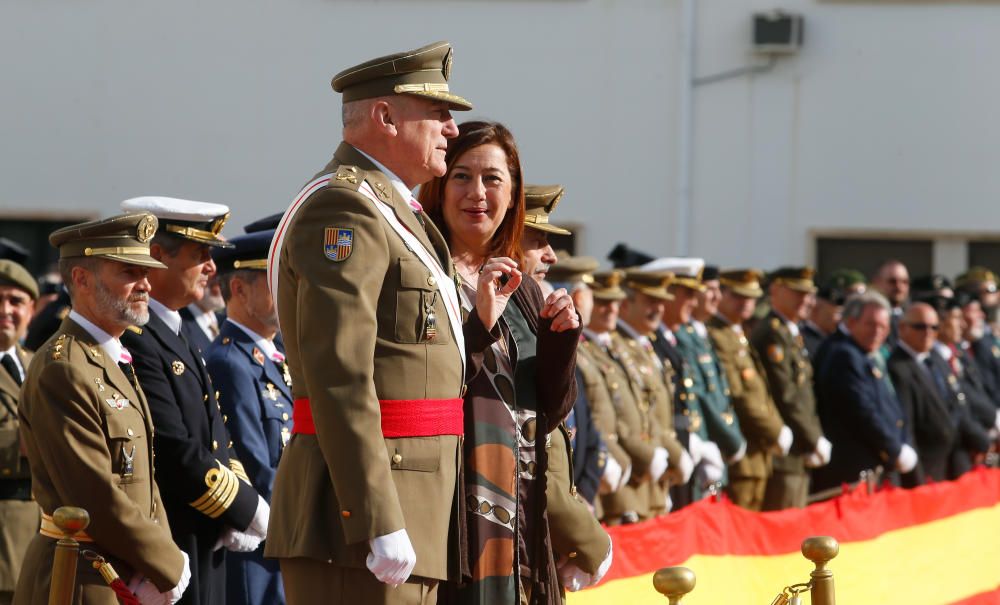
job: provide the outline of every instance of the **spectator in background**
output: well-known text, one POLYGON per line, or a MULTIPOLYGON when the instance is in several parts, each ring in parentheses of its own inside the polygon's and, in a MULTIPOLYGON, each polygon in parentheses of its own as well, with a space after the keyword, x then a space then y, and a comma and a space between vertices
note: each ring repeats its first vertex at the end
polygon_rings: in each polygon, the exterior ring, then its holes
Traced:
POLYGON ((816 292, 816 301, 809 314, 809 318, 801 322, 800 326, 804 341, 811 359, 815 359, 820 343, 836 330, 841 318, 843 305, 847 297, 853 294, 865 292, 866 288, 864 276, 860 272, 850 269, 838 269, 832 273, 830 279, 816 292))
POLYGON ((903 311, 904 306, 909 298, 910 284, 909 272, 903 263, 895 259, 885 261, 878 269, 871 280, 872 286, 888 300, 891 306, 890 333, 887 342, 890 349, 896 345, 898 330, 898 323, 903 311))

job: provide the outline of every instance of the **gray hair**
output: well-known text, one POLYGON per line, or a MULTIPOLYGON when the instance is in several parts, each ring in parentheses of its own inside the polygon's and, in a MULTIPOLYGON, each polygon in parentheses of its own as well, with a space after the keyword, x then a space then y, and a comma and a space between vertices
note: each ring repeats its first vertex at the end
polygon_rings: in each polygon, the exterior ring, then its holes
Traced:
POLYGON ((867 307, 878 307, 891 313, 891 307, 887 299, 880 293, 873 291, 869 291, 860 294, 856 294, 848 298, 844 305, 842 315, 844 320, 860 318, 867 307))
POLYGON ((347 102, 342 104, 342 124, 344 128, 349 128, 357 126, 362 123, 371 104, 366 98, 361 100, 347 102))

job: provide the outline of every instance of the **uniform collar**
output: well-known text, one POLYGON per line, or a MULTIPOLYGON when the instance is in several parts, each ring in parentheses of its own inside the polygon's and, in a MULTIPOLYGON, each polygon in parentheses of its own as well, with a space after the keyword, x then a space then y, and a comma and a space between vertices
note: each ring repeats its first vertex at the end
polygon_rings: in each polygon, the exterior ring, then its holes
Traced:
POLYGON ((15 344, 5 351, 0 352, 0 359, 2 359, 4 355, 10 356, 13 360, 20 373, 22 381, 25 379, 25 369, 21 362, 20 356, 18 354, 18 349, 17 344, 15 344))
POLYGON ((588 328, 584 328, 583 333, 585 337, 595 342, 604 348, 608 348, 611 343, 611 336, 609 332, 598 333, 593 331, 588 328))
POLYGON ((126 355, 127 351, 118 339, 113 337, 95 324, 80 314, 75 309, 70 311, 68 318, 75 322, 85 330, 96 342, 104 350, 108 357, 116 362, 130 362, 131 357, 126 355))
POLYGON ((406 187, 405 183, 390 170, 377 160, 362 150, 355 147, 358 152, 375 165, 375 167, 385 175, 396 190, 404 200, 409 201, 413 196, 412 191, 406 187))
POLYGON ((276 354, 280 355, 272 340, 267 339, 232 318, 227 318, 228 321, 248 335, 254 342, 255 346, 262 351, 267 358, 273 361, 277 361, 276 354))
POLYGON ((789 320, 781 313, 774 309, 772 309, 773 313, 781 320, 783 321, 788 329, 791 333, 793 337, 799 336, 800 332, 799 327, 796 323, 789 320))
POLYGON ((195 303, 191 303, 187 307, 192 316, 199 326, 205 329, 213 325, 218 327, 218 321, 214 311, 208 311, 204 310, 195 303))
POLYGON ((179 335, 182 322, 182 318, 179 312, 168 308, 150 295, 149 302, 149 309, 158 316, 175 335, 179 335))
POLYGON ((701 339, 706 339, 708 335, 707 333, 707 329, 704 323, 698 320, 692 319, 690 324, 701 339))

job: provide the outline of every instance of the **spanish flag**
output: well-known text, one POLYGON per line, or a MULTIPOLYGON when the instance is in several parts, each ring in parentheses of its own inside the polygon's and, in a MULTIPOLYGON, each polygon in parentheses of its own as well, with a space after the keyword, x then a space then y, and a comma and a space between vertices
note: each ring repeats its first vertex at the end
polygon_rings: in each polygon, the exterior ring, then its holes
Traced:
POLYGON ((687 605, 769 604, 788 585, 807 582, 815 566, 801 555, 800 546, 807 536, 827 535, 840 541, 840 554, 826 566, 833 572, 837 602, 843 605, 889 605, 1000 604, 1000 470, 979 468, 954 481, 932 484, 909 490, 889 488, 868 495, 864 485, 835 499, 798 509, 764 513, 749 512, 726 501, 702 501, 673 514, 636 525, 609 528, 614 547, 613 565, 600 585, 568 596, 569 605, 651 604, 663 605, 667 600, 652 588, 652 573, 663 567, 686 566, 698 577, 695 590, 682 600, 687 605))

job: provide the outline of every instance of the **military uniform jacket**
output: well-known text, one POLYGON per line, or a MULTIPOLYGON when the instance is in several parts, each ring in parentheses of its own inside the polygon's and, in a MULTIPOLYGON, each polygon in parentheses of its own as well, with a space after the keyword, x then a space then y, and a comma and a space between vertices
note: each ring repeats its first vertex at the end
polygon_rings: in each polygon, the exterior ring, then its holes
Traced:
POLYGON ((785 321, 772 310, 768 315, 755 326, 750 338, 751 343, 763 362, 773 397, 785 424, 793 431, 793 442, 788 456, 776 456, 773 462, 774 469, 786 472, 805 473, 804 456, 814 451, 820 437, 823 433, 817 413, 813 387, 813 369, 801 336, 794 336, 785 321))
POLYGON ((692 385, 688 392, 688 396, 697 398, 703 417, 709 439, 717 444, 724 458, 729 459, 737 453, 744 444, 738 420, 729 399, 730 390, 726 382, 725 376, 719 369, 717 359, 710 343, 699 335, 690 323, 682 326, 675 332, 678 344, 677 348, 690 371, 692 385))
MULTIPOLYGON (((31 502, 30 470, 27 459, 23 455, 19 437, 17 412, 20 387, 8 373, 0 368, 0 591, 13 591, 16 583, 25 549, 38 526, 39 518, 38 507, 31 502)), ((33 355, 17 345, 14 350, 23 368, 27 369, 33 355)))
POLYGON ((232 451, 229 435, 224 424, 213 385, 200 355, 181 336, 174 333, 155 312, 151 312, 149 321, 144 327, 127 330, 121 340, 131 353, 140 384, 147 395, 156 431, 154 441, 161 463, 157 466, 156 479, 161 486, 174 540, 190 556, 192 578, 181 602, 206 605, 218 602, 224 594, 225 579, 223 551, 214 551, 217 540, 228 526, 243 531, 250 525, 258 505, 258 494, 251 486, 240 463, 232 451))
POLYGON ((561 424, 551 435, 548 456, 546 499, 551 540, 556 560, 565 556, 584 572, 594 575, 611 549, 611 539, 592 514, 578 492, 572 478, 574 474, 572 450, 570 444, 570 437, 565 426, 561 424))
MULTIPOLYGON (((51 515, 60 506, 77 506, 89 511, 90 525, 85 531, 94 541, 83 545, 106 556, 126 583, 135 571, 147 576, 161 592, 173 588, 180 579, 183 564, 182 553, 174 546, 154 474, 152 417, 144 394, 84 329, 68 318, 36 355, 23 386, 20 410, 22 434, 33 473, 33 492, 44 513, 51 515)), ((16 603, 47 604, 49 577, 56 540, 39 534, 33 540, 22 571, 16 603)), ((78 567, 78 578, 81 583, 105 586, 101 577, 82 561, 78 567)))
POLYGON ((730 466, 730 473, 735 477, 765 478, 770 474, 771 462, 771 452, 777 448, 777 442, 783 423, 769 391, 763 367, 757 355, 744 334, 734 331, 732 325, 717 315, 708 321, 707 327, 721 364, 728 377, 731 401, 740 422, 740 428, 747 441, 747 452, 745 458, 730 466))
POLYGON ((270 501, 274 479, 281 453, 291 436, 292 422, 292 401, 290 384, 286 383, 285 371, 259 349, 246 331, 227 320, 222 325, 218 336, 207 351, 206 367, 219 394, 219 401, 227 428, 233 441, 233 447, 252 485, 264 499, 270 501))
MULTIPOLYGON (((457 578, 460 564, 457 542, 457 499, 459 437, 382 438, 379 400, 453 399, 463 396, 463 357, 434 277, 359 188, 367 182, 380 200, 391 205, 395 216, 446 269, 452 266, 445 240, 425 215, 416 216, 388 179, 354 148, 343 143, 321 175, 333 174, 328 183, 306 198, 290 221, 280 250, 272 250, 272 271, 277 271, 277 304, 295 398, 309 398, 316 434, 295 434, 283 453, 276 478, 266 555, 273 557, 306 557, 364 569, 369 539, 405 528, 417 555, 414 576, 442 579, 457 578), (329 257, 324 253, 328 229, 351 234, 350 251, 329 257), (432 308, 438 319, 436 337, 428 340, 425 333, 427 311, 432 308)), ((479 325, 475 335, 465 332, 469 351, 483 351, 492 340, 473 312, 467 325, 479 325)))
POLYGON ((620 396, 616 399, 612 394, 628 384, 624 381, 615 381, 613 390, 607 381, 600 362, 594 356, 593 347, 600 347, 584 339, 579 345, 576 367, 582 379, 581 389, 587 400, 593 422, 602 435, 609 454, 625 469, 632 462, 630 457, 620 442, 624 433, 626 440, 631 432, 623 417, 624 413, 618 413, 621 402, 620 396))
POLYGON ((676 345, 671 343, 664 326, 661 324, 654 333, 649 336, 653 350, 669 379, 667 384, 673 388, 673 406, 675 417, 675 426, 682 432, 695 432, 703 440, 708 439, 707 427, 703 420, 703 413, 698 398, 693 390, 694 386, 693 369, 684 358, 676 345))

